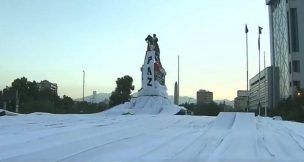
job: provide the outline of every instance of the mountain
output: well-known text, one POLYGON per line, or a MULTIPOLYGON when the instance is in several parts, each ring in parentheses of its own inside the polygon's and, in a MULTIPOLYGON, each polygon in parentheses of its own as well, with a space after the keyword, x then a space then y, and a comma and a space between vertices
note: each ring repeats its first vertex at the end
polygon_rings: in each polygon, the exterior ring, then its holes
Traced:
MULTIPOLYGON (((95 99, 93 99, 93 95, 87 96, 83 99, 88 102, 98 103, 109 99, 111 95, 111 93, 97 93, 95 99)), ((180 96, 180 100, 179 102, 180 104, 187 103, 196 103, 197 101, 196 99, 188 96, 180 96)), ((222 100, 214 100, 215 103, 219 104, 225 102, 226 105, 234 107, 234 102, 226 99, 222 100)), ((169 96, 169 99, 173 104, 174 100, 174 96, 170 95, 169 96)), ((75 99, 75 101, 82 101, 82 98, 77 98, 79 99, 75 99)), ((132 94, 135 96, 136 96, 137 93, 132 94)))
MULTIPOLYGON (((100 93, 96 94, 95 100, 94 98, 93 100, 93 95, 87 96, 83 99, 88 102, 98 103, 109 99, 111 95, 111 93, 100 93)), ((180 98, 180 102, 179 102, 180 104, 188 102, 191 103, 196 103, 196 99, 195 99, 191 97, 185 96, 181 96, 180 98)), ((170 95, 169 94, 169 99, 173 104, 174 98, 174 96, 170 95)), ((76 98, 78 99, 73 99, 76 101, 82 101, 82 98, 76 98)), ((135 96, 136 96, 137 93, 132 94, 135 96)))
MULTIPOLYGON (((111 94, 112 93, 100 93, 96 94, 95 99, 94 100, 93 95, 88 96, 84 97, 84 100, 87 102, 97 103, 101 102, 105 100, 108 100, 110 98, 111 94)), ((76 98, 78 99, 74 99, 74 101, 82 101, 82 98, 76 98)))
MULTIPOLYGON (((196 99, 192 98, 193 97, 184 96, 180 96, 179 99, 179 104, 188 103, 196 103, 196 99)), ((170 95, 169 94, 169 99, 173 104, 174 100, 174 96, 170 95)))
POLYGON ((227 99, 222 99, 224 100, 214 100, 214 102, 218 104, 226 102, 224 103, 229 106, 234 107, 234 101, 231 101, 227 99))

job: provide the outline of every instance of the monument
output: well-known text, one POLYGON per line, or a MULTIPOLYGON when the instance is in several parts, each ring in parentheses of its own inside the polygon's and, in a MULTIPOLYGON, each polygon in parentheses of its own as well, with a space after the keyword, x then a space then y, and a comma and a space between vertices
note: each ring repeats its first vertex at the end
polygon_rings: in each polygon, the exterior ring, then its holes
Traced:
POLYGON ((166 91, 167 89, 165 84, 165 80, 166 72, 162 65, 160 61, 160 51, 158 43, 158 39, 154 33, 153 37, 149 35, 148 36, 145 40, 146 40, 147 44, 147 49, 145 57, 143 66, 141 67, 142 77, 142 87, 140 91, 138 96, 161 96, 167 98, 168 98, 167 92, 166 91))
POLYGON ((132 98, 131 101, 114 107, 106 111, 105 113, 112 114, 133 114, 131 115, 138 114, 166 114, 177 115, 188 114, 185 108, 176 105, 172 103, 168 98, 167 90, 166 86, 165 81, 166 72, 161 63, 160 54, 160 49, 158 43, 158 39, 154 33, 153 37, 149 34, 145 40, 147 43, 147 49, 145 54, 144 63, 141 68, 142 78, 142 87, 138 92, 136 97, 132 98))

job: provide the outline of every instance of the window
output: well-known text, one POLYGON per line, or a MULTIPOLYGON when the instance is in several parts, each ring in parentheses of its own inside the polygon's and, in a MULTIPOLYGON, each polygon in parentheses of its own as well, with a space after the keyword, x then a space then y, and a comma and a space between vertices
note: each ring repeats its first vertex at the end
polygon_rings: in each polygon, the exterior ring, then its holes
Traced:
POLYGON ((293 81, 293 86, 297 88, 298 90, 300 87, 300 81, 293 81))
POLYGON ((297 8, 291 8, 290 11, 290 21, 291 33, 291 37, 292 51, 294 52, 298 52, 299 50, 299 46, 298 29, 298 22, 297 18, 298 20, 297 13, 297 8))
POLYGON ((291 73, 291 62, 289 62, 289 68, 288 66, 289 70, 290 75, 291 73))
POLYGON ((292 66, 293 64, 293 72, 300 72, 300 61, 298 60, 294 60, 292 66))

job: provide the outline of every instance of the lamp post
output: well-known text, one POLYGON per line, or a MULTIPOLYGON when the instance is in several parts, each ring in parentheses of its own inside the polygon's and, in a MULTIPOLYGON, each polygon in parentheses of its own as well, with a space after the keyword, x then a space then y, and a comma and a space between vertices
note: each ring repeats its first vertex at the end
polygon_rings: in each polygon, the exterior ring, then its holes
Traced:
POLYGON ((84 101, 84 94, 85 80, 85 71, 83 69, 83 103, 84 101))

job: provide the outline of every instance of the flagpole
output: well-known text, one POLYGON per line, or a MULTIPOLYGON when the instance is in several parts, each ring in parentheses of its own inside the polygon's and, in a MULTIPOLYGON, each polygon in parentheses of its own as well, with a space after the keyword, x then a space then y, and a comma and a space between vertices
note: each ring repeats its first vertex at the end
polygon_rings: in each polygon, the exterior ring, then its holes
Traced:
POLYGON ((258 91, 259 95, 258 96, 258 107, 259 117, 261 114, 261 110, 260 95, 260 79, 261 81, 260 72, 260 36, 263 28, 259 26, 258 28, 259 30, 258 43, 259 57, 259 78, 258 91))
MULTIPOLYGON (((259 115, 260 117, 260 106, 261 108, 260 101, 260 48, 259 50, 259 78, 258 91, 259 91, 258 94, 259 94, 258 97, 259 97, 258 102, 258 107, 259 115)), ((259 42, 260 40, 260 34, 259 36, 259 42)))
POLYGON ((264 105, 265 110, 264 114, 265 118, 267 115, 267 111, 266 96, 266 87, 267 89, 266 82, 266 76, 265 71, 266 67, 266 63, 265 50, 264 53, 264 76, 265 74, 264 80, 264 85, 265 83, 264 87, 265 91, 264 95, 265 93, 264 101, 265 107, 264 105))
POLYGON ((247 76, 246 80, 247 84, 247 101, 246 110, 248 113, 249 109, 249 94, 248 87, 249 89, 248 84, 248 32, 247 23, 245 28, 246 38, 246 59, 247 67, 247 71, 246 75, 247 73, 246 77, 247 76))

